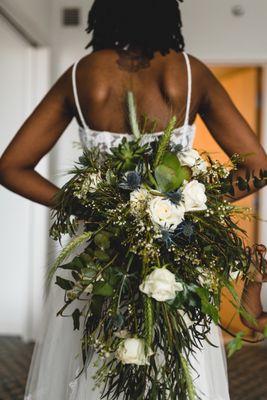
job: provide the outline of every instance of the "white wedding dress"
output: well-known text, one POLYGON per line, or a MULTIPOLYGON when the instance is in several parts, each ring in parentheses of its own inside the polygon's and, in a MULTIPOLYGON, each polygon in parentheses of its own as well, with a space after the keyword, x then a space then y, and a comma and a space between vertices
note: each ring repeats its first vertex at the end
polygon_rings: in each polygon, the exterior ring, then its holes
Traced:
MULTIPOLYGON (((92 377, 94 369, 91 363, 86 372, 77 379, 76 378, 81 369, 82 363, 80 352, 80 342, 83 330, 74 332, 71 318, 56 317, 56 313, 61 307, 63 303, 63 290, 52 284, 42 315, 42 324, 33 357, 24 400, 100 400, 101 396, 99 389, 93 391, 94 383, 92 377)), ((229 396, 226 361, 221 333, 217 326, 213 325, 208 339, 217 347, 213 347, 205 342, 202 349, 197 352, 195 358, 191 360, 194 368, 198 372, 193 372, 193 377, 198 394, 202 400, 230 400, 229 396)), ((80 129, 80 136, 82 144, 86 149, 97 145, 101 151, 108 151, 113 146, 117 146, 125 136, 130 140, 134 136, 127 134, 121 134, 109 132, 99 132, 91 130, 86 123, 80 106, 76 83, 76 63, 73 68, 73 88, 78 112, 83 125, 80 129)), ((172 139, 176 144, 180 144, 184 147, 192 147, 195 133, 195 125, 189 125, 189 120, 192 86, 192 78, 190 62, 188 56, 184 52, 188 75, 188 94, 185 120, 183 126, 175 130, 172 139)), ((143 135, 143 142, 149 143, 157 138, 162 132, 143 135)))

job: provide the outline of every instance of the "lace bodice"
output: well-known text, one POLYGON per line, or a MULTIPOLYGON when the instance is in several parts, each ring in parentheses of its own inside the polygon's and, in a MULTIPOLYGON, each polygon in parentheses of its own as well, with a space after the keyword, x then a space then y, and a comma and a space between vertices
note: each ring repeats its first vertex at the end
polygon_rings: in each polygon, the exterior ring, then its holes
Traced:
MULTIPOLYGON (((80 139, 82 144, 83 148, 87 148, 98 147, 101 152, 110 152, 110 148, 118 146, 125 136, 128 140, 133 140, 134 136, 130 134, 124 133, 116 133, 105 131, 95 131, 88 128, 87 129, 80 127, 79 132, 80 139)), ((186 148, 192 147, 193 142, 195 134, 195 125, 188 125, 176 129, 173 131, 172 142, 177 145, 179 144, 186 148)), ((141 144, 151 143, 153 141, 158 139, 164 132, 158 132, 154 133, 143 134, 141 141, 141 144)))
MULTIPOLYGON (((80 139, 83 147, 86 148, 98 147, 102 152, 110 152, 111 147, 117 147, 125 136, 128 140, 133 140, 134 136, 128 133, 118 133, 106 131, 97 131, 90 128, 86 122, 80 104, 78 92, 76 74, 79 61, 73 65, 72 75, 73 91, 77 109, 82 125, 79 130, 80 139)), ((187 69, 188 87, 185 118, 183 126, 176 128, 173 132, 172 139, 171 139, 174 144, 179 144, 183 146, 183 148, 188 148, 192 147, 195 134, 195 125, 190 125, 189 123, 190 109, 192 93, 192 74, 190 62, 188 55, 183 51, 187 69)), ((163 132, 149 133, 144 134, 141 141, 142 144, 149 143, 157 139, 164 133, 163 132)))

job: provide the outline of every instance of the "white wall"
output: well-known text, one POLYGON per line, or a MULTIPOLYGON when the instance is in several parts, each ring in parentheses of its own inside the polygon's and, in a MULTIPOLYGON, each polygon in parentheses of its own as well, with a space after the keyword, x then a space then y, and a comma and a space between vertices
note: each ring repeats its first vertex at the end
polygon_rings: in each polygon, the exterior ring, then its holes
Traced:
POLYGON ((184 34, 186 39, 188 51, 204 59, 214 62, 236 62, 237 59, 244 62, 267 61, 267 27, 266 23, 267 15, 267 1, 265 0, 205 0, 186 0, 181 6, 183 15, 184 29, 184 34), (235 17, 231 12, 232 7, 236 5, 241 5, 245 11, 245 15, 241 17, 235 17))
POLYGON ((40 43, 45 44, 49 44, 50 40, 51 28, 51 0, 0 0, 0 5, 7 11, 11 14, 13 19, 18 21, 25 31, 29 32, 32 37, 40 43))
MULTIPOLYGON (((0 295, 0 334, 11 334, 20 335, 26 338, 32 338, 36 327, 42 294, 42 283, 46 261, 47 237, 47 214, 44 208, 18 196, 2 187, 0 187, 0 201, 1 205, 0 212, 1 261, 0 265, 2 288, 0 295)), ((1 105, 0 110, 1 127, 0 144, 0 156, 28 115, 36 105, 47 89, 48 82, 47 75, 48 67, 46 63, 48 59, 46 51, 33 49, 10 25, 4 18, 0 17, 0 51, 4 56, 1 61, 0 68, 0 101, 1 105)), ((47 157, 44 157, 37 170, 47 176, 48 168, 47 157)))
MULTIPOLYGON (((0 187, 1 205, 1 226, 0 230, 1 242, 1 271, 2 281, 0 323, 0 333, 19 335, 26 339, 33 339, 36 335, 43 295, 43 279, 47 264, 48 224, 48 210, 41 206, 33 203, 14 194, 0 187), (10 291, 10 282, 12 282, 13 291, 10 291)), ((47 91, 50 84, 50 66, 49 51, 47 47, 34 48, 1 16, 0 20, 2 29, 0 43, 2 59, 0 66, 1 90, 0 94, 1 112, 1 153, 24 121, 47 91)), ((10 1, 0 0, 0 5, 29 36, 44 45, 48 42, 45 38, 49 19, 49 4, 40 0, 10 1)), ((38 166, 37 171, 48 178, 48 157, 45 157, 38 166)))

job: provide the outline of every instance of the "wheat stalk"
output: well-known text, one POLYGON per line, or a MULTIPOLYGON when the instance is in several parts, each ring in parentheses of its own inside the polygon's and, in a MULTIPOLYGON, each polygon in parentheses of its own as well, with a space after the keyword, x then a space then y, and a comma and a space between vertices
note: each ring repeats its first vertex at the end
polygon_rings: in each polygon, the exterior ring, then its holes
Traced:
POLYGON ((169 145, 171 137, 173 130, 175 127, 177 120, 175 116, 173 116, 170 120, 165 130, 163 135, 160 140, 159 143, 155 159, 154 163, 154 167, 157 167, 160 163, 164 154, 166 151, 169 145))
POLYGON ((86 232, 81 235, 75 238, 67 245, 66 245, 60 253, 56 260, 51 267, 48 272, 47 277, 47 281, 48 285, 50 284, 53 277, 57 269, 64 260, 70 255, 72 251, 86 240, 91 238, 92 234, 92 232, 86 232))
POLYGON ((136 109, 135 101, 133 92, 129 91, 127 93, 128 106, 129 112, 130 125, 131 125, 132 132, 136 139, 139 139, 141 135, 138 124, 136 109))

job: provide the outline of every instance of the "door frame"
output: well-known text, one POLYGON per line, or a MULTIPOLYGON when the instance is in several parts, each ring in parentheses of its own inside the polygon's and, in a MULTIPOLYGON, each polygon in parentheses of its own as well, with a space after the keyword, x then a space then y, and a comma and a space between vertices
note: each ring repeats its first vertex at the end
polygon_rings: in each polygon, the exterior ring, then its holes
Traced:
MULTIPOLYGON (((260 96, 259 100, 260 102, 260 106, 259 137, 261 143, 267 153, 267 64, 266 59, 256 58, 253 60, 235 59, 234 61, 226 58, 217 60, 210 58, 206 58, 202 60, 207 64, 213 66, 218 66, 222 65, 228 67, 257 67, 261 69, 261 81, 260 96)), ((258 232, 257 236, 258 238, 258 242, 267 246, 267 218, 265 217, 267 213, 267 186, 258 192, 258 211, 259 219, 257 222, 258 232)))
MULTIPOLYGON (((22 339, 25 341, 31 341, 36 339, 41 312, 44 294, 44 278, 47 265, 48 253, 48 230, 49 212, 47 208, 29 201, 29 225, 27 257, 28 268, 25 274, 27 289, 26 309, 22 332, 22 339)), ((46 40, 41 35, 19 10, 12 10, 5 0, 0 0, 0 15, 4 20, 18 36, 22 40, 28 45, 27 53, 28 64, 27 79, 29 82, 29 89, 25 95, 26 115, 30 115, 38 103, 50 87, 51 77, 51 51, 46 40)), ((42 175, 49 178, 50 164, 50 155, 46 155, 41 161, 35 169, 42 175)))
MULTIPOLYGON (((261 97, 262 101, 261 108, 262 112, 261 113, 261 142, 266 151, 267 149, 267 65, 266 63, 262 65, 262 78, 261 97)), ((258 226, 259 226, 259 231, 258 235, 259 239, 259 243, 261 243, 267 246, 267 220, 266 216, 267 206, 267 186, 259 192, 259 212, 260 218, 258 226)))

